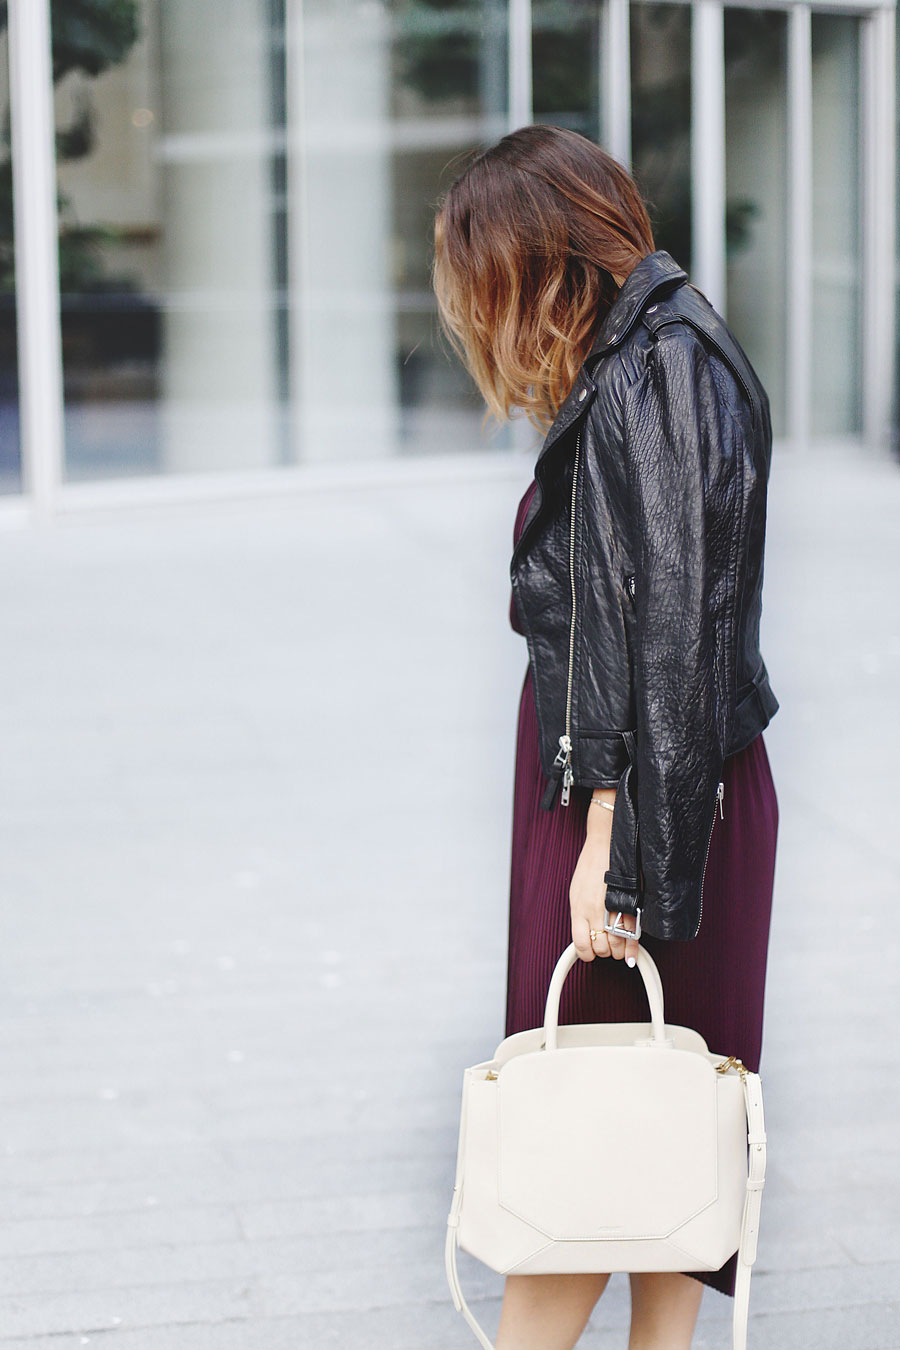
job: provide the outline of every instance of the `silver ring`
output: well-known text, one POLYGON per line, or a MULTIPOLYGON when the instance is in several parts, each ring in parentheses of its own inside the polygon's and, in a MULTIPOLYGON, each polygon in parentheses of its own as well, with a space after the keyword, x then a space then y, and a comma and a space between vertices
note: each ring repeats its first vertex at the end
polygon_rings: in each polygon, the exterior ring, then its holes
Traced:
POLYGON ((621 912, 616 913, 612 923, 607 922, 604 926, 604 931, 618 937, 635 940, 639 940, 642 932, 641 923, 641 909, 637 908, 635 917, 636 921, 635 931, 633 932, 619 925, 619 921, 623 917, 621 912))

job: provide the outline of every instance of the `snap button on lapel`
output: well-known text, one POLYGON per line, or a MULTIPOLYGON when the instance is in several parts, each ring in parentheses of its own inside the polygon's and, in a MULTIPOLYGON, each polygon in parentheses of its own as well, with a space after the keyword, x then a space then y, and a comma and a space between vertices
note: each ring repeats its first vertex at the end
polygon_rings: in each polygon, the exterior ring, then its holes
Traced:
POLYGON ((649 306, 647 312, 652 313, 656 311, 658 307, 658 304, 654 304, 649 306))
POLYGON ((578 401, 580 402, 584 400, 587 394, 587 390, 583 389, 578 393, 578 401))

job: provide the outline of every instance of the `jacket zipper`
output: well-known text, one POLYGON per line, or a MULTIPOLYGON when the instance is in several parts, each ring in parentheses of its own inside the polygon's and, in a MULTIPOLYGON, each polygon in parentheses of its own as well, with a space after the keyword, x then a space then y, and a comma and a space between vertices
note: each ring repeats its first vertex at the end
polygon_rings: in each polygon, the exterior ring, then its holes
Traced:
POLYGON ((712 834, 716 818, 717 809, 721 818, 724 819, 723 801, 724 797, 724 781, 719 781, 716 795, 717 801, 713 811, 712 821, 709 830, 706 853, 701 881, 700 906, 698 921, 693 936, 696 937, 702 921, 703 903, 703 893, 705 882, 705 878, 711 843, 712 834))
POLYGON ((569 568, 571 595, 571 611, 565 719, 565 733, 559 737, 559 749, 553 764, 563 768, 562 780, 563 784, 560 800, 562 806, 569 806, 570 791, 574 781, 572 762, 571 713, 576 615, 575 544, 575 518, 577 483, 580 454, 581 434, 579 430, 576 442, 574 461, 571 501, 570 526, 569 568))

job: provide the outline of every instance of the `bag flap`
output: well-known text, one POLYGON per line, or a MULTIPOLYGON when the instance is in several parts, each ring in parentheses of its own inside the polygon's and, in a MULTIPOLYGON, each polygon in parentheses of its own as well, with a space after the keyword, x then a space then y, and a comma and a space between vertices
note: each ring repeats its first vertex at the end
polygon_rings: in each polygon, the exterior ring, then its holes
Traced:
POLYGON ((668 1236, 717 1199, 717 1075, 706 1056, 685 1050, 627 1046, 582 1046, 514 1057, 500 1068, 498 1087, 499 1204, 554 1240, 661 1238, 668 1236))

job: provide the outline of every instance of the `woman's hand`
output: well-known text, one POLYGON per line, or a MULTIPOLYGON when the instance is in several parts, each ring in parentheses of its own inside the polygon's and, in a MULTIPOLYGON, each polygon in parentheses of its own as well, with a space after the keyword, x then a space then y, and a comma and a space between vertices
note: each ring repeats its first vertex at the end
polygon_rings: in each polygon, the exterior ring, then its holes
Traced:
MULTIPOLYGON (((589 806, 585 841, 572 878, 569 891, 572 922, 572 937, 578 955, 582 960, 591 961, 597 956, 625 959, 631 967, 636 963, 638 941, 612 935, 603 930, 610 917, 605 907, 606 884, 603 878, 609 866, 612 812, 602 806, 589 806), (591 939, 592 929, 596 935, 591 939)), ((615 789, 594 789, 593 799, 607 801, 611 806, 615 799, 615 789)), ((635 928, 635 916, 622 914, 619 925, 633 932, 635 928)))

